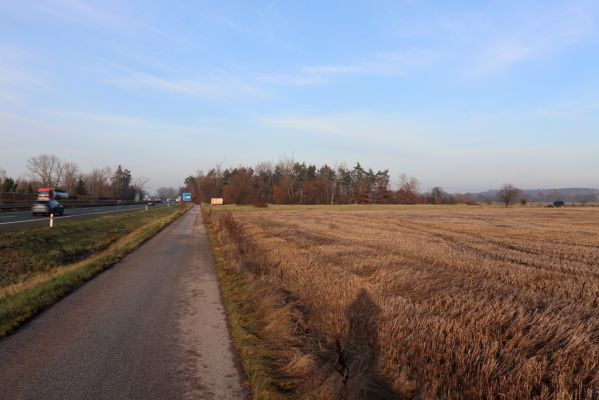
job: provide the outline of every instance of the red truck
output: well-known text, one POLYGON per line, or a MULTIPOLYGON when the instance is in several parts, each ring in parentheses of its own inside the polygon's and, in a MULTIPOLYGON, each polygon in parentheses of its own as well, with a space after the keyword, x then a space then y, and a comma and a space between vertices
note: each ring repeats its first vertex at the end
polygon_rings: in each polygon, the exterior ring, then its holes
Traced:
POLYGON ((37 200, 50 200, 67 199, 70 197, 69 196, 68 192, 63 191, 55 189, 56 188, 39 188, 37 192, 37 200))

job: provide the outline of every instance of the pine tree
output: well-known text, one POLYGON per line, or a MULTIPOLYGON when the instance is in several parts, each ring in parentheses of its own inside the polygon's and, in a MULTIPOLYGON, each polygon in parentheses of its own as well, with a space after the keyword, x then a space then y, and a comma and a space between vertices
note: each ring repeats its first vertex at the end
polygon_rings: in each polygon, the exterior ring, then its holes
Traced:
POLYGON ((120 164, 111 179, 111 186, 114 199, 124 200, 133 199, 134 193, 131 187, 131 181, 132 179, 130 171, 127 169, 123 169, 120 164))
POLYGON ((85 182, 82 175, 80 175, 77 181, 75 191, 77 195, 86 195, 87 193, 85 182))

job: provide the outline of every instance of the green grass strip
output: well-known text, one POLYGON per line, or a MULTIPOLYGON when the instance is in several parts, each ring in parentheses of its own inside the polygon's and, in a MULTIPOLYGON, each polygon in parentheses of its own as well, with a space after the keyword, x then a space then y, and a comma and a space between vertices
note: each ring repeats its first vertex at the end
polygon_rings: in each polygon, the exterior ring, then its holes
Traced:
MULTIPOLYGON (((152 219, 115 242, 103 251, 91 257, 74 265, 73 269, 66 269, 63 273, 59 271, 51 278, 31 288, 27 288, 13 295, 0 298, 0 337, 5 336, 39 313, 67 295, 99 273, 109 268, 185 213, 189 208, 181 207, 162 214, 159 218, 152 219)), ((137 219, 142 215, 132 217, 137 219)))

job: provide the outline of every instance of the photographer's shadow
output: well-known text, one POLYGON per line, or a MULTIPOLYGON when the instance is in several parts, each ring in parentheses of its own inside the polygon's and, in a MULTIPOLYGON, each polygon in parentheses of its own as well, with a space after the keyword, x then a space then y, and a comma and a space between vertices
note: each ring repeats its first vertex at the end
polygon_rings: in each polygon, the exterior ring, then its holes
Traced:
POLYGON ((394 394, 391 388, 378 371, 380 348, 378 337, 379 333, 379 321, 381 309, 372 299, 366 289, 361 289, 355 299, 347 308, 346 313, 348 324, 347 336, 343 348, 337 341, 338 352, 337 369, 343 378, 344 388, 341 398, 349 400, 358 399, 399 399, 398 395, 394 394))

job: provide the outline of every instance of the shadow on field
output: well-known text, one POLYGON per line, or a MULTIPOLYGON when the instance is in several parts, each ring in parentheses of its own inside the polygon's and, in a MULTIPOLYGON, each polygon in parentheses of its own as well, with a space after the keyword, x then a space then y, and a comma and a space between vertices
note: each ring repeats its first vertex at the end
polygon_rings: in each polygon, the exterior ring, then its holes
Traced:
POLYGON ((341 398, 346 400, 363 399, 400 399, 398 395, 394 393, 383 377, 377 373, 380 348, 378 337, 380 308, 372 299, 365 289, 361 289, 352 303, 347 307, 346 314, 348 325, 347 338, 343 350, 339 341, 337 341, 337 370, 343 377, 344 388, 341 398))

